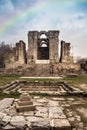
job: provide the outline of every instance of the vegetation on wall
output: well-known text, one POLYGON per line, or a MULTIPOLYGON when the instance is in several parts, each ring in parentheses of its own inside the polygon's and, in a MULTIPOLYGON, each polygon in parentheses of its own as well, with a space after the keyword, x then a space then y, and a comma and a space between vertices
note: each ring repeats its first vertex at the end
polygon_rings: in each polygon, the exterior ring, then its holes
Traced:
POLYGON ((7 60, 9 60, 9 54, 12 52, 12 48, 9 44, 5 44, 5 42, 1 42, 0 45, 0 68, 6 67, 5 66, 6 59, 7 60))

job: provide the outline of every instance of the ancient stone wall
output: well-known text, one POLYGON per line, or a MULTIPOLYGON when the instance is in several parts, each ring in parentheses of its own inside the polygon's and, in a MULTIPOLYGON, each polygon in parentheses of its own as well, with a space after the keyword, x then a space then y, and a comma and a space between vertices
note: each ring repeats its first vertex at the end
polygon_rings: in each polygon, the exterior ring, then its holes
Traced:
POLYGON ((25 64, 26 62, 26 48, 25 44, 21 39, 18 44, 17 42, 16 44, 16 48, 15 46, 13 50, 14 52, 14 62, 16 62, 16 61, 20 63, 21 64, 25 64))
POLYGON ((28 45, 27 58, 27 62, 29 63, 33 61, 34 61, 34 63, 37 58, 37 44, 38 32, 36 31, 29 31, 28 34, 28 45))
POLYGON ((40 32, 36 31, 30 31, 28 34, 28 58, 27 56, 28 60, 28 63, 33 60, 35 63, 37 59, 38 60, 37 54, 38 56, 38 50, 39 42, 43 40, 44 41, 46 41, 49 45, 48 44, 49 47, 49 51, 48 49, 49 53, 49 58, 50 62, 54 63, 55 62, 59 63, 57 62, 59 62, 58 49, 59 40, 58 35, 59 37, 59 31, 47 31, 49 32, 43 31, 40 32), (40 39, 40 36, 43 34, 47 36, 47 39, 40 39))
MULTIPOLYGON (((28 34, 28 49, 26 53, 26 48, 25 44, 22 40, 15 44, 17 45, 13 48, 13 52, 11 58, 11 63, 6 66, 6 68, 10 68, 4 72, 9 73, 15 73, 24 75, 29 76, 44 76, 61 75, 65 74, 65 75, 69 73, 78 73, 80 68, 78 64, 74 64, 73 58, 70 54, 70 49, 71 49, 70 45, 72 44, 68 43, 64 42, 66 41, 61 41, 61 53, 59 58, 59 31, 53 30, 49 30, 51 31, 39 31, 41 32, 35 31, 29 31, 28 34)), ((2 71, 1 72, 2 74, 2 71)))
POLYGON ((58 64, 59 60, 58 50, 59 48, 58 49, 59 45, 59 31, 50 31, 48 32, 49 36, 49 46, 50 50, 49 51, 50 55, 49 53, 50 57, 50 62, 54 63, 57 62, 58 64))
POLYGON ((60 62, 63 63, 73 63, 73 57, 70 56, 70 51, 71 47, 69 46, 72 44, 68 43, 64 42, 66 41, 61 41, 61 51, 60 62))
POLYGON ((26 50, 25 43, 23 41, 19 41, 19 60, 20 64, 26 64, 27 60, 26 62, 26 50))
POLYGON ((80 66, 82 73, 85 74, 86 73, 87 75, 87 58, 82 58, 84 59, 81 59, 77 61, 80 66))
POLYGON ((9 57, 10 61, 10 62, 6 64, 6 68, 15 68, 22 65, 27 63, 26 54, 26 47, 25 43, 21 40, 21 41, 18 42, 20 43, 16 43, 15 47, 14 47, 12 52, 9 57))

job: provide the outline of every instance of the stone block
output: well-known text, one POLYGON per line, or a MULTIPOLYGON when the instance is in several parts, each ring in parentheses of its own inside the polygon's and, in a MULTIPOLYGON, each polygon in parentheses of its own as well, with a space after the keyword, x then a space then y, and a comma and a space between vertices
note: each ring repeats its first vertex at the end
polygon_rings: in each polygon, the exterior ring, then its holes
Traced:
POLYGON ((14 116, 13 118, 12 116, 10 123, 11 125, 20 127, 20 126, 24 127, 26 123, 25 120, 26 119, 22 116, 14 116))
POLYGON ((35 106, 31 105, 20 106, 17 104, 16 103, 16 108, 18 112, 30 111, 34 111, 35 110, 35 106))
POLYGON ((5 117, 1 120, 7 123, 10 122, 11 118, 11 116, 3 116, 5 117))
POLYGON ((71 126, 68 120, 66 119, 54 119, 53 118, 52 123, 53 130, 71 130, 71 126))
POLYGON ((14 98, 6 98, 0 101, 0 105, 1 103, 0 107, 0 111, 2 111, 11 106, 14 100, 14 98))
POLYGON ((0 129, 1 130, 17 130, 15 127, 9 124, 6 125, 6 127, 5 125, 3 129, 0 129))
POLYGON ((30 101, 31 100, 30 97, 26 96, 20 96, 20 99, 18 100, 23 101, 30 101))
POLYGON ((32 124, 32 130, 50 130, 51 126, 50 128, 50 122, 47 120, 42 121, 36 122, 32 124))
POLYGON ((0 113, 0 119, 1 121, 4 117, 5 115, 6 117, 6 114, 1 112, 0 113))
POLYGON ((32 105, 34 104, 30 101, 21 101, 23 102, 19 101, 18 102, 19 107, 20 106, 28 105, 32 105))
POLYGON ((26 120, 32 123, 33 122, 42 122, 44 119, 41 117, 33 116, 29 116, 25 118, 27 119, 26 120))

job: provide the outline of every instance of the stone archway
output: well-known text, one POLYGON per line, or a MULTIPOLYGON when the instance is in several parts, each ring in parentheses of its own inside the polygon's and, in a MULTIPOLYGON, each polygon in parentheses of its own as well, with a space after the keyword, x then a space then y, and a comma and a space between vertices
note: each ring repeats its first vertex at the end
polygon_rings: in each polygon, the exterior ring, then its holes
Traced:
POLYGON ((38 40, 38 48, 37 59, 40 60, 49 60, 49 40, 48 40, 46 35, 45 34, 41 34, 39 39, 38 40))

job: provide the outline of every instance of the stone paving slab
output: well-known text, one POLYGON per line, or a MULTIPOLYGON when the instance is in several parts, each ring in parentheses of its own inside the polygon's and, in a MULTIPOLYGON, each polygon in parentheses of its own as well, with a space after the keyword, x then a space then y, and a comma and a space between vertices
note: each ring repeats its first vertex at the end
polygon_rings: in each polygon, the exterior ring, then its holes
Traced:
POLYGON ((42 121, 36 122, 32 124, 32 130, 51 130, 50 121, 49 120, 46 120, 42 121))
POLYGON ((28 120, 30 122, 36 122, 43 121, 45 120, 41 117, 29 116, 25 118, 27 119, 25 120, 28 120))
POLYGON ((14 100, 14 98, 6 98, 0 101, 0 111, 2 111, 7 108, 11 106, 14 100))
POLYGON ((50 76, 48 77, 21 77, 19 78, 28 79, 26 78, 32 79, 36 78, 37 79, 61 79, 63 77, 57 77, 53 76, 55 77, 50 76))
POLYGON ((71 126, 68 120, 66 119, 54 119, 52 120, 53 124, 53 130, 71 130, 71 126))
POLYGON ((26 124, 24 116, 15 116, 11 118, 10 124, 14 126, 24 126, 26 124))
POLYGON ((37 104, 35 111, 25 112, 20 112, 15 111, 15 107, 15 105, 18 100, 15 100, 12 106, 7 107, 9 108, 4 109, 4 112, 0 112, 0 125, 3 125, 3 130, 18 130, 16 129, 21 130, 87 130, 87 113, 86 115, 87 107, 87 99, 85 98, 81 99, 83 98, 74 97, 70 98, 69 97, 65 98, 58 97, 44 97, 46 98, 40 97, 36 98, 36 97, 32 99, 33 102, 37 104), (14 113, 16 114, 12 114, 14 111, 16 112, 14 113), (83 106, 83 102, 85 103, 83 106), (75 105, 74 103, 75 101, 75 105), (79 101, 79 105, 78 103, 79 101))

